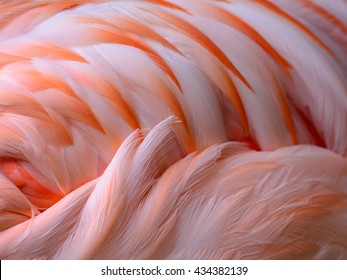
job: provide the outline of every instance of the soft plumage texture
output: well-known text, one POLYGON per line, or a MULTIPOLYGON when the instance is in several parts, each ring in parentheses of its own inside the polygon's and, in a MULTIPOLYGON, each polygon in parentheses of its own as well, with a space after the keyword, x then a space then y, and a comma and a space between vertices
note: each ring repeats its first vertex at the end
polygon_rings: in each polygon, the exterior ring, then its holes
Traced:
POLYGON ((334 0, 334 5, 322 0, 222 0, 178 0, 60 1, 39 0, 35 1, 0 1, 0 259, 252 259, 347 259, 347 3, 343 0, 334 0))

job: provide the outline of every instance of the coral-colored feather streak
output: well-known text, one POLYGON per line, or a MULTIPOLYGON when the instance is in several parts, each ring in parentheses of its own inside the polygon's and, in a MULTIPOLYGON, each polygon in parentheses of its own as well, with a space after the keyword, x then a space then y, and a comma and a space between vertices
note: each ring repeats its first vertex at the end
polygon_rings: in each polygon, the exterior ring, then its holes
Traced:
POLYGON ((347 259, 347 1, 299 0, 173 0, 65 1, 43 0, 22 2, 0 0, 0 259, 347 259))

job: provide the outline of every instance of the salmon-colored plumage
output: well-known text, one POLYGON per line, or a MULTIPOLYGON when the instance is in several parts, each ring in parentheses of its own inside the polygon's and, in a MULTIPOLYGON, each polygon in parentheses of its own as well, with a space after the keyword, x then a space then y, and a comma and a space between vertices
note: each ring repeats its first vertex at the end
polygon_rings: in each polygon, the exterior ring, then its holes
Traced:
POLYGON ((56 1, 52 0, 22 1, 0 1, 0 259, 347 259, 347 3, 343 0, 328 1, 318 0, 134 0, 56 1))

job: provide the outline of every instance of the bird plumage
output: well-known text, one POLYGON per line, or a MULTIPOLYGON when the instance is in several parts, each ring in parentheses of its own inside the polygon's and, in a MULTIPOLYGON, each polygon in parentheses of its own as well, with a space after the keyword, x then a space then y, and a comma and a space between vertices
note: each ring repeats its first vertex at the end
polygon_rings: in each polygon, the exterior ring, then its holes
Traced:
POLYGON ((249 0, 241 1, 184 0, 116 1, 40 1, 1 1, 0 12, 0 207, 0 258, 7 258, 88 258, 217 258, 317 258, 346 258, 347 106, 347 24, 346 20, 347 4, 342 0, 336 0, 333 5, 320 1, 249 0))

